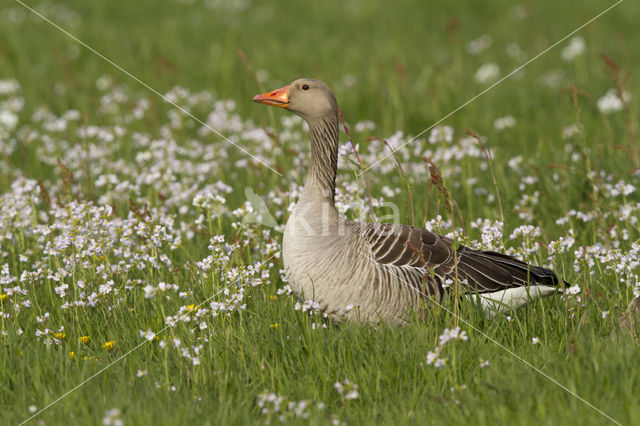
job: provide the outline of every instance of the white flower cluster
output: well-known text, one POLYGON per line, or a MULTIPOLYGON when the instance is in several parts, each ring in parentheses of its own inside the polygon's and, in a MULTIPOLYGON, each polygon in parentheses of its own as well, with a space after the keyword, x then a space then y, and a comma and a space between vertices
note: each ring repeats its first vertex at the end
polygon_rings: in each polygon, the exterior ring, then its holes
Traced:
POLYGON ((466 332, 461 330, 459 326, 455 328, 451 329, 446 328, 439 337, 438 344, 434 350, 428 352, 426 359, 428 365, 432 365, 440 369, 446 368, 446 359, 441 355, 443 348, 448 342, 457 340, 466 341, 468 340, 468 336, 466 332))
POLYGON ((343 400, 353 400, 358 398, 359 394, 358 390, 358 384, 354 383, 347 379, 341 381, 343 382, 338 381, 334 383, 334 387, 343 400))
POLYGON ((282 423, 290 420, 299 419, 308 419, 312 411, 321 411, 325 409, 325 404, 321 402, 315 403, 309 400, 301 400, 299 401, 291 400, 287 397, 271 392, 264 392, 257 396, 256 404, 260 409, 261 414, 266 415, 268 419, 275 418, 282 423))
POLYGON ((492 42, 492 37, 486 34, 484 34, 478 38, 473 40, 467 43, 466 48, 467 52, 472 55, 477 55, 491 46, 492 42))
POLYGON ((104 418, 103 416, 102 422, 104 426, 124 426, 123 412, 118 408, 114 408, 106 411, 104 418))
POLYGON ((488 63, 481 66, 476 72, 474 76, 475 81, 482 84, 492 82, 498 79, 500 75, 500 68, 497 64, 493 63, 488 63))
POLYGON ((473 248, 483 250, 501 251, 505 250, 502 241, 504 227, 504 223, 498 220, 494 221, 479 218, 471 222, 471 228, 481 229, 481 244, 478 244, 478 242, 474 241, 473 248))
POLYGON ((301 303, 297 301, 294 307, 295 311, 309 312, 310 316, 322 312, 322 307, 318 302, 311 300, 306 300, 301 303))
POLYGON ((610 89, 604 96, 598 99, 597 104, 598 108, 602 114, 608 114, 622 110, 625 104, 629 102, 631 98, 630 92, 625 91, 620 94, 616 89, 610 89))
POLYGON ((505 129, 511 128, 515 127, 516 123, 516 121, 514 117, 510 115, 508 115, 503 117, 497 118, 494 122, 494 129, 499 132, 504 130, 505 129))
POLYGON ((454 129, 450 126, 435 126, 431 131, 428 139, 429 143, 433 144, 443 142, 451 143, 453 140, 454 129))
POLYGON ((579 56, 583 54, 586 48, 586 44, 583 38, 579 36, 574 36, 570 41, 568 45, 562 49, 561 54, 562 59, 566 61, 572 61, 579 56))

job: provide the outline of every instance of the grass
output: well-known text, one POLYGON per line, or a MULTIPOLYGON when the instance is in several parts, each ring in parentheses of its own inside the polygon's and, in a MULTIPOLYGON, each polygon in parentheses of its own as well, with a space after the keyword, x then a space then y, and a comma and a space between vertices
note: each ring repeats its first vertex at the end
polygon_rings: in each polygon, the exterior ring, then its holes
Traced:
MULTIPOLYGON (((232 424, 266 422, 371 424, 516 423, 634 424, 640 422, 638 348, 632 337, 618 332, 619 317, 638 287, 639 190, 620 195, 616 183, 638 187, 638 63, 637 4, 626 1, 580 32, 587 49, 570 62, 560 58, 565 42, 440 124, 453 128, 453 142, 428 143, 429 132, 397 153, 402 173, 392 157, 366 173, 374 199, 395 202, 405 223, 412 217, 407 202, 410 193, 417 225, 438 214, 451 219, 429 177, 423 155, 433 158, 460 213, 454 219, 472 245, 490 225, 471 226, 476 219, 500 220, 499 196, 504 207, 504 234, 489 244, 533 262, 551 265, 581 292, 577 295, 546 298, 510 314, 487 320, 474 305, 461 300, 459 321, 442 309, 433 309, 426 321, 412 320, 404 329, 335 322, 296 307, 295 297, 281 293, 280 233, 304 175, 308 138, 301 126, 250 102, 251 96, 303 76, 323 79, 334 89, 365 168, 386 152, 382 142, 365 142, 369 137, 406 141, 490 85, 473 79, 482 64, 497 63, 502 76, 605 9, 603 2, 517 4, 505 1, 425 6, 419 2, 330 2, 226 3, 213 1, 119 2, 26 2, 159 92, 171 92, 178 103, 285 175, 279 176, 235 149, 15 2, 0 8, 0 79, 17 79, 21 89, 0 96, 0 111, 11 110, 19 120, 15 127, 0 123, 0 312, 0 424, 18 424, 66 394, 30 422, 114 425, 107 413, 127 424, 232 424), (279 224, 274 229, 246 221, 246 187, 261 197, 279 224), (448 342, 439 351, 446 364, 441 370, 426 362, 444 330, 459 325, 469 338, 448 342), (622 110, 603 115, 596 104, 611 87, 631 93, 622 110), (262 413, 257 400, 266 392, 287 398, 278 412, 262 413), (493 43, 477 56, 467 53, 467 42, 488 33, 493 43), (346 379, 357 385, 358 397, 350 400, 333 385, 346 379), (473 137, 465 142, 466 129, 480 136, 492 155, 491 166, 473 137), (515 117, 516 126, 499 131, 494 122, 505 115, 515 117), (525 223, 540 230, 511 238, 512 231, 525 223), (287 402, 308 401, 303 419, 287 402), (363 119, 375 122, 375 130, 354 130, 363 119), (515 42, 525 53, 510 57, 505 48, 515 42), (571 248, 552 248, 563 238, 576 238, 571 248), (563 128, 578 123, 578 132, 563 138, 563 128), (238 49, 260 76, 257 83, 238 49), (567 388, 562 389, 523 360, 567 388), (235 108, 216 100, 235 100, 235 108), (200 263, 211 255, 209 268, 200 263)), ((367 188, 347 144, 338 179, 338 206, 352 217, 369 218, 367 188)), ((375 206, 376 218, 389 213, 375 206)))

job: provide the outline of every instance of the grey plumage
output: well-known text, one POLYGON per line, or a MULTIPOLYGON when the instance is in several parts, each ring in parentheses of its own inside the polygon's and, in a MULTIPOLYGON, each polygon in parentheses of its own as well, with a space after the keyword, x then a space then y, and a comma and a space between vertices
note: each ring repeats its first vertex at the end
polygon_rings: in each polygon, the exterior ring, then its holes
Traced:
POLYGON ((498 295, 509 305, 517 306, 531 295, 540 295, 556 291, 558 285, 563 283, 551 270, 527 264, 507 255, 488 251, 479 251, 463 246, 454 250, 450 239, 426 230, 404 225, 351 222, 339 217, 334 205, 335 181, 337 169, 338 134, 337 106, 334 95, 325 84, 317 80, 300 79, 281 89, 253 98, 258 102, 284 107, 301 116, 309 124, 311 136, 311 157, 304 190, 286 225, 283 241, 283 260, 289 283, 299 298, 316 300, 329 314, 338 319, 358 319, 370 322, 384 321, 397 325, 404 325, 409 310, 417 309, 425 298, 441 299, 450 283, 457 279, 461 290, 466 293, 480 295, 485 303, 491 295, 498 295))

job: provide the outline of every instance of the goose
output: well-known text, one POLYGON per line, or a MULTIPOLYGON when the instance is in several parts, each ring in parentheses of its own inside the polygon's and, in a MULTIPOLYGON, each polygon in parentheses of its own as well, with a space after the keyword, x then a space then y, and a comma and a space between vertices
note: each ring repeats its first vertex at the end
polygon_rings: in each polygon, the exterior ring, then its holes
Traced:
POLYGON ((462 245, 455 245, 451 239, 428 230, 401 224, 356 222, 340 217, 334 203, 338 153, 339 127, 337 101, 331 89, 322 81, 304 78, 278 89, 253 97, 255 102, 286 109, 305 120, 310 130, 310 160, 302 193, 287 221, 283 237, 283 263, 288 284, 299 299, 316 301, 327 315, 336 320, 353 320, 402 326, 430 300, 440 303, 453 282, 457 279, 459 291, 473 298, 480 297, 485 314, 520 307, 532 298, 558 291, 563 282, 549 269, 528 264, 507 255, 491 251, 478 251, 462 245))

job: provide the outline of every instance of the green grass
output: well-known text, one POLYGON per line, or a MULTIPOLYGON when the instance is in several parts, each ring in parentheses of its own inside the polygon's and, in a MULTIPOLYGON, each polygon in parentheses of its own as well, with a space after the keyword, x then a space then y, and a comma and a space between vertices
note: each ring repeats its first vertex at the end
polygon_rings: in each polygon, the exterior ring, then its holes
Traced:
MULTIPOLYGON (((272 126, 285 147, 265 147, 236 130, 222 132, 286 175, 281 177, 258 164, 236 164, 244 155, 213 133, 202 134, 187 116, 169 129, 170 105, 15 2, 7 0, 0 7, 0 79, 17 79, 24 104, 17 129, 0 136, 0 144, 16 144, 9 154, 0 149, 1 218, 7 218, 20 176, 41 180, 52 201, 73 218, 42 217, 49 210, 43 193, 35 187, 22 209, 33 207, 25 222, 1 222, 0 261, 18 279, 25 270, 70 271, 60 282, 45 274, 33 281, 0 284, 0 330, 0 424, 17 424, 64 395, 37 418, 48 424, 99 424, 109 409, 119 408, 125 424, 229 424, 278 422, 277 415, 261 415, 257 395, 268 392, 311 403, 306 421, 285 410, 291 423, 328 424, 334 419, 349 424, 605 424, 611 421, 583 401, 623 424, 639 423, 640 352, 632 337, 618 334, 619 317, 633 295, 633 274, 640 275, 637 264, 629 273, 607 269, 621 259, 599 259, 574 271, 575 251, 581 246, 601 247, 601 254, 632 251, 640 235, 636 206, 631 218, 621 219, 620 207, 640 203, 640 191, 612 197, 605 186, 620 181, 639 187, 638 92, 640 58, 637 4, 627 0, 579 33, 588 48, 570 63, 561 59, 563 43, 443 122, 453 128, 458 142, 467 129, 487 137, 505 217, 504 245, 521 251, 531 244, 508 238, 513 229, 526 223, 540 227, 542 245, 574 232, 576 243, 570 251, 551 256, 556 271, 581 288, 580 298, 547 297, 507 316, 486 319, 473 305, 461 301, 460 320, 439 309, 401 329, 334 322, 294 309, 294 297, 275 294, 284 284, 279 274, 280 232, 255 225, 241 226, 232 211, 244 203, 246 186, 254 189, 284 224, 293 185, 303 183, 304 171, 293 164, 307 155, 306 136, 297 125, 285 130, 282 111, 270 111, 251 102, 251 96, 303 76, 321 78, 333 88, 349 125, 372 119, 378 129, 353 135, 368 163, 383 152, 369 153, 366 136, 416 135, 487 87, 472 78, 481 64, 496 62, 502 76, 601 12, 610 3, 542 1, 534 4, 473 1, 443 5, 404 1, 392 6, 387 2, 253 2, 245 8, 207 6, 205 1, 26 2, 162 94, 177 85, 221 99, 233 99, 243 128, 272 126), (226 300, 221 289, 243 290, 246 309, 200 319, 208 326, 201 331, 194 320, 160 332, 181 307, 226 300), (192 206, 191 184, 199 189, 218 180, 232 187, 218 213, 192 206), (209 239, 218 233, 239 244, 229 261, 199 275, 196 263, 211 254, 209 239), (148 236, 125 241, 126 218, 135 224, 161 225, 183 241, 172 248, 169 240, 152 245, 148 236), (65 232, 93 237, 105 252, 89 255, 72 245, 50 255, 42 248, 65 232), (458 324, 470 339, 447 343, 442 350, 448 366, 439 370, 425 360, 445 328, 458 324), (81 117, 61 132, 44 129, 32 116, 42 106, 58 116, 73 108, 81 117), (95 82, 108 74, 127 96, 112 114, 100 110, 102 91, 95 82), (237 285, 224 274, 262 262, 270 275, 260 286, 237 285), (624 110, 603 116, 596 101, 617 85, 632 95, 624 110), (99 297, 97 305, 62 309, 61 304, 96 290, 110 279, 117 291, 99 297), (101 126, 112 135, 119 124, 125 132, 108 142, 77 136, 83 125, 101 126), (527 222, 515 211, 522 195, 539 191, 539 203, 528 206, 535 220, 527 222), (484 34, 492 36, 492 46, 477 56, 466 53, 466 44, 484 34), (358 385, 359 397, 350 401, 338 394, 333 383, 346 379, 358 385), (144 286, 175 283, 186 297, 171 291, 146 299, 144 286), (45 345, 35 331, 65 327, 59 344, 45 345), (98 183, 99 177, 110 173, 136 187, 128 190, 98 183), (89 205, 112 205, 115 213, 90 220, 89 205), (144 118, 124 121, 142 98, 150 102, 144 118), (557 87, 541 85, 541 78, 556 69, 565 75, 557 87), (567 224, 555 223, 572 209, 594 215, 588 223, 571 216, 567 224), (198 366, 181 355, 180 348, 201 345, 198 366), (270 73, 260 85, 237 52, 243 51, 252 67, 270 73), (497 132, 494 119, 509 115, 516 118, 517 126, 497 132), (583 131, 565 141, 561 130, 579 120, 583 131), (515 42, 526 52, 524 58, 511 58, 504 49, 515 42), (134 132, 162 142, 151 147, 137 142, 134 132), (158 339, 146 344, 139 331, 158 331, 158 339), (68 225, 38 236, 35 226, 68 225), (131 200, 142 210, 147 203, 152 217, 133 213, 131 200), (509 168, 508 161, 519 154, 524 158, 520 169, 509 168), (138 255, 134 268, 123 270, 116 265, 138 255), (527 174, 539 178, 523 190, 518 187, 527 174), (54 291, 63 282, 69 285, 65 299, 54 291), (66 180, 57 158, 70 170, 74 181, 66 180), (172 261, 171 266, 154 264, 162 253, 172 261), (602 58, 603 53, 620 69, 614 74, 602 58), (569 392, 524 363, 523 359, 566 388, 569 392), (75 202, 84 206, 76 219, 71 212, 75 202), (145 182, 145 174, 157 167, 160 174, 145 182), (51 315, 44 325, 35 320, 46 312, 51 315), (170 344, 175 336, 183 342, 178 350, 170 344), (100 346, 115 340, 113 352, 100 346), (573 103, 571 87, 577 88, 577 104, 573 103), (32 306, 14 309, 27 299, 32 306)), ((496 193, 485 159, 467 156, 438 162, 471 240, 481 237, 469 224, 477 218, 500 219, 498 204, 476 194, 478 187, 496 193)), ((400 206, 402 219, 407 217, 407 185, 412 191, 416 218, 434 217, 441 198, 422 171, 411 171, 425 163, 410 148, 419 143, 433 151, 448 145, 415 141, 400 156, 409 180, 395 168, 384 174, 378 166, 367 172, 374 197, 380 197, 384 185, 402 190, 389 200, 400 206)), ((358 169, 346 164, 340 172, 339 187, 356 180, 358 169)), ((206 121, 213 101, 203 101, 190 107, 194 115, 206 121)), ((353 205, 366 194, 360 178, 357 194, 345 196, 353 205)), ((543 248, 527 260, 548 264, 543 248)))

